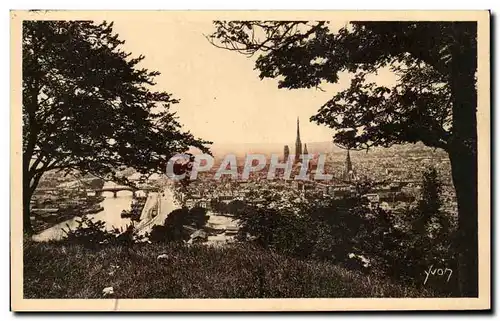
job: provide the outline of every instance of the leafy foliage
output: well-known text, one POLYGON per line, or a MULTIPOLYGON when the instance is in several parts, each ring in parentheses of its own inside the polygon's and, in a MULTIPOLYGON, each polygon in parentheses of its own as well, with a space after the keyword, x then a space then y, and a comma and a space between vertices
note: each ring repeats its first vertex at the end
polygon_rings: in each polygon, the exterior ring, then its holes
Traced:
POLYGON ((165 220, 163 225, 157 225, 153 226, 151 231, 148 235, 148 239, 152 242, 161 242, 159 243, 185 241, 189 239, 189 233, 184 227, 185 219, 189 213, 188 209, 184 207, 184 208, 174 210, 169 214, 165 220))
MULTIPOLYGON (((258 246, 287 255, 304 259, 324 260, 344 265, 349 268, 380 277, 387 277, 417 286, 424 286, 425 271, 432 265, 455 267, 455 250, 452 246, 454 229, 450 218, 441 211, 440 186, 435 169, 429 169, 423 176, 423 195, 418 205, 398 213, 378 207, 372 207, 364 196, 376 186, 372 181, 362 181, 357 184, 355 194, 350 197, 342 199, 333 199, 329 197, 318 198, 313 202, 305 203, 298 207, 298 211, 288 211, 272 205, 275 200, 265 198, 263 204, 254 205, 250 202, 238 216, 241 225, 239 241, 251 241, 258 246)), ((455 292, 456 278, 449 282, 430 285, 438 292, 448 295, 455 292)))
POLYGON ((217 213, 222 214, 233 215, 237 216, 242 213, 240 212, 245 209, 246 205, 246 202, 242 200, 237 199, 233 200, 226 204, 226 203, 222 201, 218 198, 212 198, 210 201, 210 206, 211 210, 217 213))
POLYGON ((422 142, 428 146, 444 149, 450 156, 454 186, 456 190, 459 216, 457 241, 455 245, 460 256, 461 294, 472 297, 478 296, 477 143, 477 92, 476 88, 477 54, 477 23, 472 21, 443 22, 383 21, 352 21, 338 30, 328 21, 215 21, 215 31, 207 38, 215 46, 250 56, 257 54, 255 65, 261 77, 278 79, 278 88, 320 88, 325 84, 339 82, 340 73, 348 73, 353 77, 349 87, 336 93, 311 117, 311 121, 328 126, 334 130, 333 141, 342 146, 354 149, 367 149, 373 146, 389 146, 393 144, 422 142), (370 81, 368 76, 375 74, 383 68, 390 69, 396 77, 395 83, 382 85, 370 81))
MULTIPOLYGON (((171 105, 180 102, 168 93, 154 90, 154 79, 161 73, 138 67, 145 56, 134 57, 120 48, 123 43, 113 31, 113 25, 105 22, 98 24, 88 21, 24 21, 23 26, 23 152, 24 206, 29 212, 29 200, 41 177, 46 171, 53 170, 67 171, 75 170, 118 181, 116 171, 130 167, 145 175, 164 172, 168 159, 177 153, 185 151, 193 146, 205 151, 207 142, 196 138, 189 132, 182 131, 174 113, 170 111, 171 105)), ((29 217, 25 218, 25 228, 29 228, 29 217)))
POLYGON ((209 217, 208 217, 206 209, 199 207, 195 207, 189 210, 186 206, 175 210, 168 214, 167 218, 165 220, 163 225, 157 225, 153 226, 151 231, 147 236, 150 242, 155 242, 162 243, 187 241, 190 237, 191 233, 194 229, 202 229, 206 224, 209 217))
POLYGON ((474 23, 418 22, 353 22, 336 31, 328 21, 215 21, 215 32, 208 38, 214 45, 248 55, 260 54, 256 60, 256 67, 260 72, 260 78, 278 78, 278 87, 283 88, 318 88, 321 84, 338 82, 340 72, 349 72, 354 74, 350 87, 338 93, 321 107, 312 120, 337 130, 334 139, 339 144, 353 148, 367 148, 371 146, 389 146, 395 143, 423 141, 426 145, 445 148, 453 130, 452 117, 451 81, 455 46, 466 46, 469 54, 467 63, 473 75, 475 70, 476 28, 474 23), (388 67, 399 79, 393 87, 380 86, 368 81, 366 76, 388 67))
POLYGON ((189 212, 186 218, 187 224, 192 226, 197 229, 200 229, 204 227, 208 221, 209 217, 207 214, 207 209, 202 207, 195 206, 189 210, 189 212))
POLYGON ((246 204, 244 204, 246 203, 242 200, 235 199, 237 200, 233 200, 227 204, 227 212, 230 214, 235 215, 239 215, 242 210, 244 209, 246 204))
POLYGON ((106 229, 104 221, 95 221, 84 215, 78 222, 78 225, 72 229, 68 225, 68 230, 65 231, 66 235, 65 243, 72 244, 78 244, 87 248, 98 249, 108 245, 121 245, 128 246, 142 241, 145 239, 138 234, 133 225, 128 225, 124 231, 116 228, 110 231, 106 229))

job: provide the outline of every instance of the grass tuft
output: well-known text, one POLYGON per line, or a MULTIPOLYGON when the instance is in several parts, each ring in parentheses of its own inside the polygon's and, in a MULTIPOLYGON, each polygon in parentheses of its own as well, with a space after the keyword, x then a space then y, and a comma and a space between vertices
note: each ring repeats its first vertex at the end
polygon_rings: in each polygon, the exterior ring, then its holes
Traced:
POLYGON ((118 246, 108 246, 97 251, 87 249, 78 245, 65 245, 53 243, 40 243, 26 242, 24 246, 24 298, 103 298, 102 290, 107 287, 113 287, 115 293, 106 297, 119 298, 293 298, 388 297, 427 297, 432 295, 429 291, 405 287, 388 281, 356 273, 327 262, 303 261, 242 244, 216 248, 203 245, 159 244, 136 244, 130 247, 118 246), (168 258, 161 260, 156 260, 159 254, 167 254, 168 258))

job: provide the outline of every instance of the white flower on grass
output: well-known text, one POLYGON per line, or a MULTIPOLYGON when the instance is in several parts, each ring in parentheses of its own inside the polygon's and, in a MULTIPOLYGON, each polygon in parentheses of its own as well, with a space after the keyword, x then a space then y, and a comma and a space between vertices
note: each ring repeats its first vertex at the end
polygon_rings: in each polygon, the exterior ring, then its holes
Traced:
POLYGON ((362 255, 358 255, 353 253, 349 253, 348 256, 349 259, 356 259, 360 261, 362 263, 363 267, 368 268, 370 265, 370 260, 362 255))
POLYGON ((370 266, 370 260, 367 258, 361 255, 357 257, 361 260, 361 263, 362 261, 364 267, 366 268, 370 266))
POLYGON ((166 254, 160 254, 157 258, 157 260, 161 260, 165 259, 165 260, 169 258, 170 257, 166 254))
POLYGON ((114 290, 113 287, 107 287, 102 290, 103 294, 103 296, 111 295, 114 294, 114 290))

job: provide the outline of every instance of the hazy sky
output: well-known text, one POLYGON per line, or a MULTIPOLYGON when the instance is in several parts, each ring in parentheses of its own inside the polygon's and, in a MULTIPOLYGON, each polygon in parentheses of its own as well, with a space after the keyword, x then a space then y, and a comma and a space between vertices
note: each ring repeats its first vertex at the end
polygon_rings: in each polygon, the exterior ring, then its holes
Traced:
POLYGON ((114 31, 118 33, 120 39, 125 40, 124 49, 131 52, 135 56, 142 54, 146 57, 140 66, 153 70, 159 70, 162 74, 156 78, 158 90, 163 90, 173 93, 181 102, 173 108, 178 112, 179 121, 196 136, 218 143, 255 143, 268 142, 293 144, 295 140, 296 118, 300 117, 302 142, 325 141, 331 140, 332 132, 329 128, 309 122, 309 118, 315 113, 321 105, 334 95, 336 91, 349 85, 350 79, 348 75, 343 75, 339 84, 327 86, 327 93, 319 90, 299 90, 277 89, 277 80, 271 79, 260 80, 254 66, 254 60, 233 52, 213 47, 204 37, 214 31, 210 21, 153 19, 146 20, 129 16, 126 20, 114 19, 114 31))

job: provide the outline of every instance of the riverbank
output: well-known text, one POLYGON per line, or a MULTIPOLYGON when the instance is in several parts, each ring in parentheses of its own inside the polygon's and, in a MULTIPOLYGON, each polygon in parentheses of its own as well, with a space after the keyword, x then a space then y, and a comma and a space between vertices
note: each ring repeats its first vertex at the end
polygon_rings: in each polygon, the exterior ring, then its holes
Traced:
MULTIPOLYGON (((176 209, 180 208, 179 203, 175 200, 173 191, 167 186, 160 192, 152 192, 148 195, 145 203, 141 210, 140 221, 134 224, 139 234, 144 235, 150 232, 153 225, 163 225, 165 220, 169 213, 176 209)), ((134 223, 129 217, 122 217, 122 210, 129 210, 133 201, 132 192, 124 191, 119 193, 116 197, 109 193, 104 193, 104 200, 98 204, 104 209, 97 214, 87 215, 92 221, 103 221, 107 230, 111 230, 115 229, 124 230, 130 224, 134 223)), ((66 220, 59 220, 58 222, 34 235, 31 240, 39 242, 46 241, 55 241, 63 239, 66 235, 65 231, 78 227, 78 220, 82 215, 76 215, 66 220)), ((111 185, 111 182, 106 183, 111 185)))
MULTIPOLYGON (((130 209, 130 205, 132 201, 132 193, 124 192, 115 198, 111 195, 106 195, 103 201, 98 204, 105 209, 95 214, 86 215, 86 216, 94 221, 103 221, 107 230, 111 230, 115 228, 124 230, 131 222, 130 218, 121 218, 121 212, 125 209, 130 209)), ((73 218, 63 221, 52 226, 33 236, 32 239, 37 242, 48 241, 55 241, 63 239, 66 235, 66 231, 69 229, 75 229, 79 224, 80 216, 75 216, 73 218)))
POLYGON ((395 284, 389 281, 359 274, 329 263, 314 261, 303 261, 276 254, 269 250, 257 249, 244 244, 236 244, 224 247, 214 247, 202 245, 187 246, 176 244, 136 244, 130 247, 110 246, 97 251, 89 250, 77 245, 66 245, 62 243, 38 243, 27 241, 24 245, 24 298, 103 298, 103 288, 112 287, 114 294, 109 298, 253 298, 264 297, 295 298, 320 297, 328 298, 347 297, 421 297, 430 296, 429 292, 412 288, 408 286, 395 284), (157 259, 160 254, 163 259, 157 259))
POLYGON ((59 207, 54 209, 53 211, 41 209, 32 211, 31 220, 32 226, 35 233, 39 233, 56 225, 72 219, 84 216, 84 215, 95 214, 104 210, 101 204, 105 197, 97 198, 93 197, 87 199, 85 203, 80 205, 63 208, 59 207))

